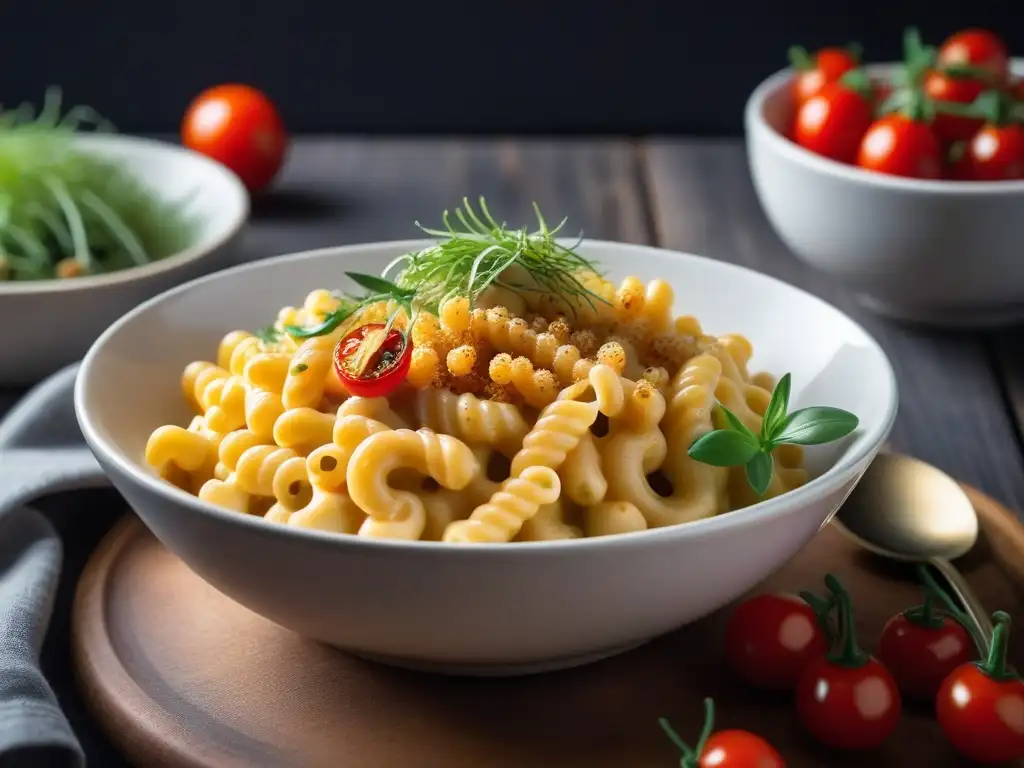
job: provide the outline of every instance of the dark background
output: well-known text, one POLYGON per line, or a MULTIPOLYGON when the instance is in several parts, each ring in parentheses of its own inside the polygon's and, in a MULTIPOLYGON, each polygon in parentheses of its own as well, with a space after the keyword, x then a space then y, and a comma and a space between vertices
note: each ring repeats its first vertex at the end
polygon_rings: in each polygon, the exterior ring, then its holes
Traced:
POLYGON ((0 99, 9 106, 24 100, 38 103, 47 84, 62 85, 67 103, 87 103, 111 119, 121 131, 174 132, 190 99, 205 87, 224 81, 243 81, 265 90, 279 106, 291 131, 357 133, 627 133, 739 134, 743 101, 758 81, 786 64, 786 48, 795 42, 810 47, 860 41, 869 59, 891 59, 899 55, 903 26, 915 23, 934 44, 963 25, 982 25, 998 31, 1016 52, 1024 54, 1024 27, 1017 2, 943 2, 866 0, 850 4, 816 1, 662 0, 453 0, 446 2, 303 0, 5 0, 0 5, 0 99))

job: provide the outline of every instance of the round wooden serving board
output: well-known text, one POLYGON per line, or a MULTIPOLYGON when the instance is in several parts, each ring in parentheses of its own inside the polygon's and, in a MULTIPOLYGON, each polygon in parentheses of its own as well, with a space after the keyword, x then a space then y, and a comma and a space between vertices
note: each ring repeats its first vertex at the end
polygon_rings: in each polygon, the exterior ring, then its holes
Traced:
MULTIPOLYGON (((680 758, 658 727, 656 718, 667 715, 687 741, 696 739, 702 723, 702 698, 716 699, 718 728, 749 728, 771 740, 790 767, 963 766, 944 740, 927 707, 907 707, 895 735, 878 751, 843 756, 818 747, 801 730, 789 695, 759 693, 733 680, 722 665, 719 642, 728 609, 622 656, 572 670, 510 679, 463 679, 412 673, 363 661, 297 636, 244 609, 210 587, 167 551, 133 515, 115 527, 94 555, 80 583, 74 617, 76 664, 90 707, 111 738, 139 768, 236 766, 248 768, 541 768, 669 768, 680 758)), ((858 550, 829 525, 794 559, 755 591, 821 589, 825 571, 837 572, 852 593, 863 643, 873 650, 881 626, 893 614, 920 600, 911 573, 858 550)), ((983 536, 976 549, 960 563, 985 605, 1024 618, 1024 529, 1009 510, 976 491, 967 488, 981 517, 983 536)), ((1020 624, 1011 644, 1011 661, 1024 665, 1024 625, 1020 624)))

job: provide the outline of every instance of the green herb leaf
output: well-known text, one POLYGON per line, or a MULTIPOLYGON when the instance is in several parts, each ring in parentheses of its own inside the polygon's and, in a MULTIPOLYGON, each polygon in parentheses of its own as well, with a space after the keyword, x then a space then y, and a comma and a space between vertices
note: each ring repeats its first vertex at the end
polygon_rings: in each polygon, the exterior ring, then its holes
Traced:
POLYGON ((323 322, 316 326, 308 328, 292 325, 285 326, 285 331, 295 339, 305 339, 328 334, 335 330, 359 308, 360 304, 344 305, 327 315, 323 322))
POLYGON ((303 363, 297 363, 292 369, 292 373, 295 374, 302 373, 308 369, 308 365, 303 363))
POLYGON ((737 415, 721 403, 716 403, 716 408, 725 420, 726 425, 724 428, 737 432, 745 436, 756 445, 759 444, 757 435, 744 424, 737 415))
POLYGON ((730 429, 710 431, 697 439, 690 447, 688 452, 691 458, 706 464, 721 467, 741 466, 750 461, 759 450, 759 445, 755 436, 751 432, 744 433, 730 429))
POLYGON ((395 298, 407 295, 409 290, 404 289, 392 282, 380 277, 365 274, 346 272, 345 274, 354 282, 370 291, 377 293, 383 293, 395 298))
POLYGON ((254 335, 262 341, 269 344, 278 341, 280 337, 280 331, 273 326, 267 326, 256 331, 254 335))
POLYGON ((803 445, 816 445, 835 441, 851 433, 857 428, 859 421, 855 415, 844 410, 822 406, 815 406, 796 411, 789 415, 774 436, 773 443, 785 443, 803 445))
POLYGON ((786 373, 777 383, 763 417, 760 437, 762 441, 769 441, 786 418, 789 402, 791 383, 791 373, 786 373))
POLYGON ((759 496, 763 496, 770 485, 774 472, 774 461, 772 453, 758 452, 746 463, 745 472, 748 482, 752 488, 759 496))

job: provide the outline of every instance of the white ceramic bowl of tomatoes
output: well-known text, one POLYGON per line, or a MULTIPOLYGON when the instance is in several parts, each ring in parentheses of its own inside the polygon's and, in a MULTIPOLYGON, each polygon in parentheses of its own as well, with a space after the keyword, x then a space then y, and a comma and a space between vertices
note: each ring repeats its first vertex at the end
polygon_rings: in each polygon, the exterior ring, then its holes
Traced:
POLYGON ((991 32, 971 29, 952 35, 937 50, 921 46, 912 31, 905 39, 908 52, 905 62, 863 66, 855 55, 839 48, 818 51, 804 71, 788 68, 769 77, 750 95, 745 112, 747 149, 755 190, 773 228, 797 257, 836 279, 877 312, 897 319, 950 327, 999 324, 1024 318, 1024 230, 1016 221, 1024 212, 1024 61, 1010 59, 1004 44, 991 32))

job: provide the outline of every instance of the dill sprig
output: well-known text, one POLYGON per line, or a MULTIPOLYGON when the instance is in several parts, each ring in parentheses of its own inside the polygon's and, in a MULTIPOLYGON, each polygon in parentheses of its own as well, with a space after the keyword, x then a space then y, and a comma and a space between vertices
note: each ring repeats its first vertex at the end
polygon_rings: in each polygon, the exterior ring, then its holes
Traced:
POLYGON ((122 163, 77 148, 74 137, 83 131, 113 132, 114 126, 88 106, 75 106, 62 113, 60 90, 50 88, 37 115, 29 103, 7 111, 0 107, 0 279, 32 280, 102 273, 146 264, 184 249, 193 241, 197 222, 184 211, 189 200, 170 202, 160 198, 122 163))
POLYGON ((429 311, 436 312, 441 302, 454 295, 466 296, 472 304, 489 286, 497 286, 519 294, 534 293, 553 294, 564 299, 573 313, 584 301, 592 307, 595 301, 605 303, 604 299, 588 289, 577 276, 584 272, 598 273, 594 265, 574 251, 583 237, 570 247, 557 241, 557 236, 566 224, 567 219, 550 229, 536 203, 533 207, 537 220, 537 229, 512 228, 495 220, 481 195, 477 214, 466 197, 453 214, 446 210, 442 217, 443 229, 435 229, 416 224, 425 234, 437 239, 437 243, 422 250, 402 255, 387 266, 381 274, 385 277, 398 267, 394 283, 403 288, 416 288, 416 304, 429 311))

